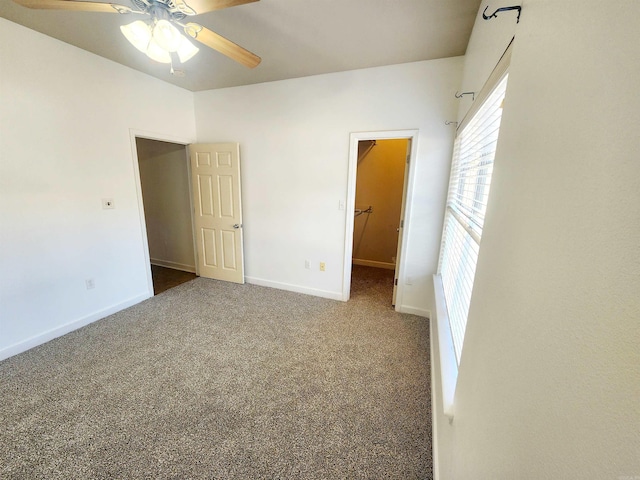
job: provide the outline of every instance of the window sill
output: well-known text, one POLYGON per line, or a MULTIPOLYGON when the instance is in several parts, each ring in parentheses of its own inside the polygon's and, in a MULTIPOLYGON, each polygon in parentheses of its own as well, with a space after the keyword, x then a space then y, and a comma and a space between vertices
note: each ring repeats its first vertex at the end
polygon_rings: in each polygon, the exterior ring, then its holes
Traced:
POLYGON ((452 422, 454 415, 454 399, 458 373, 458 367, 454 349, 445 300, 441 276, 436 274, 433 277, 435 301, 435 318, 438 334, 439 358, 441 377, 441 383, 443 414, 452 422))

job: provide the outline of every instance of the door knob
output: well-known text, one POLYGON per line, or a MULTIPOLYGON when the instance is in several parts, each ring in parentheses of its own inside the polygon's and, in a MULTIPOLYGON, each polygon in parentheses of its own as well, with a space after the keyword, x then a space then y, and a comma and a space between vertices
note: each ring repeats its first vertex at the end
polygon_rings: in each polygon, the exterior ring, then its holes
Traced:
POLYGON ((242 224, 234 224, 233 227, 234 229, 238 229, 242 227, 242 224))

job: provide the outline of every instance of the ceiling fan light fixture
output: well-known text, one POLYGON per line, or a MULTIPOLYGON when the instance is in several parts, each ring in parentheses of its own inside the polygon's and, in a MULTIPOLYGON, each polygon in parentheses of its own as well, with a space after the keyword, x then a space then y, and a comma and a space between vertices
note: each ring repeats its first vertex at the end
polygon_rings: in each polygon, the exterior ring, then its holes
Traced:
POLYGON ((155 61, 162 63, 171 63, 171 57, 170 53, 157 44, 154 38, 151 39, 145 52, 148 57, 155 61))
POLYGON ((235 6, 255 2, 260 0, 130 0, 132 7, 92 0, 14 0, 14 2, 25 7, 40 10, 61 10, 81 12, 111 13, 143 15, 147 17, 146 21, 137 21, 119 27, 125 38, 138 50, 157 62, 173 64, 179 60, 183 64, 200 51, 190 40, 195 39, 198 43, 216 51, 249 68, 253 68, 260 64, 261 60, 258 56, 211 30, 196 23, 189 22, 183 23, 187 17, 235 6), (193 8, 185 2, 194 3, 197 8, 193 8))
POLYGON ((181 63, 184 63, 190 59, 199 52, 199 49, 195 46, 174 26, 169 22, 165 20, 159 20, 153 24, 139 20, 134 22, 120 27, 121 30, 126 39, 137 49, 153 60, 162 63, 171 63, 171 53, 176 53, 181 63))
POLYGON ((152 37, 151 28, 148 24, 140 20, 120 27, 121 30, 126 39, 137 49, 143 53, 147 53, 147 49, 152 37))
POLYGON ((178 29, 167 20, 161 19, 156 22, 153 28, 153 38, 160 47, 168 52, 177 52, 184 38, 178 29))
POLYGON ((182 41, 177 51, 177 54, 181 63, 185 63, 189 60, 199 52, 199 48, 194 45, 186 38, 182 36, 182 41))

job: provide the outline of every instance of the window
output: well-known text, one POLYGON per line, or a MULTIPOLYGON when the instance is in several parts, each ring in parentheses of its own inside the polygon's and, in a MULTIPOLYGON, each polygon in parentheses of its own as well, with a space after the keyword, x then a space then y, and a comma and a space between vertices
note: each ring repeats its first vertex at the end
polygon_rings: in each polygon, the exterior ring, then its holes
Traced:
POLYGON ((455 141, 444 223, 441 251, 438 272, 441 276, 445 300, 457 363, 459 365, 470 303, 491 181, 495 152, 502 115, 502 105, 506 90, 507 78, 506 74, 470 119, 462 128, 455 141))

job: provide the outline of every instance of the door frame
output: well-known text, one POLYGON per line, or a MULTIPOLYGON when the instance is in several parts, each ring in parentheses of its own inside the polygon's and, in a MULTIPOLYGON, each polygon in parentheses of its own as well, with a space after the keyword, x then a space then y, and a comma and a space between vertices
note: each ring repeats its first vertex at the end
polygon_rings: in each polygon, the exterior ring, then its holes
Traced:
POLYGON ((412 200, 413 196, 413 187, 415 175, 419 129, 406 130, 355 132, 350 133, 350 142, 348 166, 345 239, 342 301, 348 301, 350 297, 354 225, 354 218, 356 187, 357 173, 358 145, 359 141, 376 140, 407 139, 411 140, 411 151, 405 177, 405 184, 402 189, 404 195, 402 208, 404 212, 404 226, 401 230, 401 235, 399 240, 400 252, 400 258, 396 258, 397 266, 396 270, 398 280, 395 310, 402 311, 403 300, 405 261, 409 238, 412 200))
MULTIPOLYGON (((147 281, 148 297, 152 297, 154 292, 147 232, 141 181, 140 175, 138 154, 136 142, 136 138, 141 138, 183 145, 187 156, 187 171, 189 180, 191 179, 191 170, 187 148, 189 144, 194 143, 194 140, 167 134, 134 129, 129 129, 133 164, 133 170, 135 181, 142 242, 142 246, 147 276, 147 281)), ((189 182, 190 212, 192 229, 193 231, 193 198, 191 180, 189 182)), ((198 260, 194 258, 196 266, 196 275, 198 275, 198 260)), ((194 256, 195 254, 195 237, 194 239, 194 256)))

